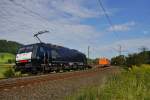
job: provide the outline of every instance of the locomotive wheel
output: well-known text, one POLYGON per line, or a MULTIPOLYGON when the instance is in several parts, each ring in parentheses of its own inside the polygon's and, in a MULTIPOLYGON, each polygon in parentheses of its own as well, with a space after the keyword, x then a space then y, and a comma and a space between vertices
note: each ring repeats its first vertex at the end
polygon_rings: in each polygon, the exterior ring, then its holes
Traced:
POLYGON ((73 70, 77 70, 78 68, 77 64, 74 64, 71 69, 73 70))
POLYGON ((36 68, 35 67, 31 69, 31 73, 33 74, 37 74, 38 73, 36 68))
POLYGON ((21 74, 25 74, 26 72, 26 70, 21 70, 21 74))
POLYGON ((57 68, 56 73, 60 72, 59 68, 58 70, 57 68))
POLYGON ((63 70, 65 72, 71 71, 70 70, 72 69, 68 68, 63 70))

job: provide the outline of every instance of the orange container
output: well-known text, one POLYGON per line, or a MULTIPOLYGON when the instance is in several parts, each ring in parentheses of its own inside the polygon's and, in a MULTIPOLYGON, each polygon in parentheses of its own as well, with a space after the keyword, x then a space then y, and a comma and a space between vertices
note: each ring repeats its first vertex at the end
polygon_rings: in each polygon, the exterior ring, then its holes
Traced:
POLYGON ((101 58, 98 60, 98 64, 102 66, 109 66, 110 64, 110 63, 109 59, 105 58, 101 58))

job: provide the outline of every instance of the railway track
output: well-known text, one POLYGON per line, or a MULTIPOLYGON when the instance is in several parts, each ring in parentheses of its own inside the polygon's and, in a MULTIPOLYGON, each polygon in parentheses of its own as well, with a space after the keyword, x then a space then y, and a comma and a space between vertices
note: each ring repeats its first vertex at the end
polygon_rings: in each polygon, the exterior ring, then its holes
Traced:
POLYGON ((4 79, 0 81, 0 91, 8 90, 14 88, 20 87, 24 87, 28 85, 32 85, 37 84, 43 82, 49 81, 60 80, 71 78, 80 77, 87 77, 95 74, 101 71, 107 70, 111 69, 111 67, 107 67, 105 68, 95 68, 93 69, 80 71, 72 72, 61 73, 51 74, 36 76, 24 77, 20 78, 4 79))

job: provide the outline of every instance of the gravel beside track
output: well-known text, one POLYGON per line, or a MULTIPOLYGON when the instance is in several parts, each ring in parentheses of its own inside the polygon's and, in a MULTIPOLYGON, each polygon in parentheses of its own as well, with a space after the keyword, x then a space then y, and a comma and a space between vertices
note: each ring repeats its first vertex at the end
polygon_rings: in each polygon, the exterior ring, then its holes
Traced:
POLYGON ((78 90, 87 86, 94 85, 102 84, 105 82, 106 78, 106 76, 110 75, 113 73, 119 72, 117 67, 107 67, 105 68, 97 68, 89 70, 82 71, 76 72, 70 72, 54 74, 37 76, 21 78, 16 79, 4 80, 0 81, 0 100, 60 100, 64 99, 65 96, 69 95, 78 90))

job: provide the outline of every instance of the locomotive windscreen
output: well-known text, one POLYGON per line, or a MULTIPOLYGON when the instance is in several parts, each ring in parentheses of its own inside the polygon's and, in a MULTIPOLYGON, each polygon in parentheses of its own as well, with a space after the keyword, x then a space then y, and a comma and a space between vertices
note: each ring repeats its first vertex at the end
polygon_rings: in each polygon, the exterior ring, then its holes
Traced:
POLYGON ((18 54, 23 53, 25 53, 32 52, 33 48, 33 46, 31 44, 30 46, 26 46, 21 48, 18 50, 18 54))
POLYGON ((28 46, 24 46, 19 49, 17 54, 16 57, 16 61, 20 61, 22 63, 23 62, 27 62, 27 60, 30 60, 32 56, 33 46, 34 45, 26 45, 28 46))

